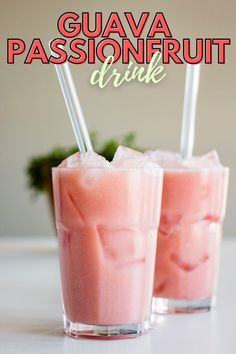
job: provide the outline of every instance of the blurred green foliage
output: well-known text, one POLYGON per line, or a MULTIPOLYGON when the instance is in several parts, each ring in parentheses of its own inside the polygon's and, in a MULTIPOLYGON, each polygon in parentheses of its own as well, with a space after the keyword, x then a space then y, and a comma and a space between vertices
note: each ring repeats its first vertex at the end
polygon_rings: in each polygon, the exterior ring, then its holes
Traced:
MULTIPOLYGON (((28 181, 28 185, 31 190, 35 192, 51 192, 52 188, 51 169, 52 167, 56 167, 65 159, 69 156, 78 151, 78 149, 75 145, 74 147, 68 148, 57 147, 51 150, 48 154, 40 155, 36 156, 31 159, 27 165, 26 170, 27 177, 28 181)), ((136 138, 135 134, 131 132, 127 134, 122 138, 118 139, 113 138, 108 140, 101 144, 98 142, 98 138, 97 133, 92 133, 90 134, 93 146, 95 151, 99 154, 103 156, 109 161, 111 161, 118 146, 121 145, 132 148, 139 151, 144 151, 144 149, 136 145, 136 138)))

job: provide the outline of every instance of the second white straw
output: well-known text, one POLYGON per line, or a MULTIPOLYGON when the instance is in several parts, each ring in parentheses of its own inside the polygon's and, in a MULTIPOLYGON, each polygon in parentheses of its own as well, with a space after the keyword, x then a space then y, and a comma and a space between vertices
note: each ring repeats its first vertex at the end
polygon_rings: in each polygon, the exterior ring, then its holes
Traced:
POLYGON ((180 150, 182 158, 188 158, 192 156, 193 152, 194 141, 195 133, 195 123, 197 103, 198 90, 199 86, 200 70, 200 64, 191 65, 193 64, 187 64, 185 84, 184 102, 182 123, 181 138, 180 150))

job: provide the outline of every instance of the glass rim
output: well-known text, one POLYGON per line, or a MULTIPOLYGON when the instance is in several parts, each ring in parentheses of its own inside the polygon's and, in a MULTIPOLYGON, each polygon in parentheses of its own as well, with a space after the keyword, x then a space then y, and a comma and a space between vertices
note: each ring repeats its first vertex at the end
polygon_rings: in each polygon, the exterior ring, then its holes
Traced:
POLYGON ((89 166, 69 167, 52 167, 51 169, 52 171, 57 170, 75 171, 76 170, 104 170, 108 172, 127 171, 133 170, 144 171, 159 171, 160 173, 164 173, 164 168, 163 168, 158 165, 156 166, 136 167, 117 167, 119 166, 104 167, 100 166, 100 167, 89 166))

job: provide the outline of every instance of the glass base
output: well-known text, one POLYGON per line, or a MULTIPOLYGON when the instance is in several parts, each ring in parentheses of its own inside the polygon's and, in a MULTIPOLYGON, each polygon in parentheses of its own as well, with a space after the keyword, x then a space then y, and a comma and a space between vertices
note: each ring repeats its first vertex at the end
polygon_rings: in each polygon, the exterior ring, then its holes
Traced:
POLYGON ((78 323, 74 323, 67 319, 67 318, 64 314, 64 329, 66 334, 74 338, 87 337, 97 339, 122 339, 136 337, 143 334, 147 333, 150 327, 150 321, 146 321, 138 323, 133 323, 121 325, 93 325, 78 323))
POLYGON ((153 297, 152 304, 152 313, 164 314, 171 313, 186 313, 203 312, 210 311, 211 308, 215 306, 215 298, 197 299, 189 300, 162 298, 157 297, 153 297))

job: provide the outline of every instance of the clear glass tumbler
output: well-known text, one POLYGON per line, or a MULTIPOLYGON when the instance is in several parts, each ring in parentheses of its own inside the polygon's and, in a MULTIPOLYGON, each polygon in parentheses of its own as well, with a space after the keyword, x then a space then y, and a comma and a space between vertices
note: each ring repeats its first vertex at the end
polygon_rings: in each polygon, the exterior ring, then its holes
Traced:
POLYGON ((53 169, 53 183, 56 223, 58 234, 60 266, 64 314, 64 324, 65 332, 74 337, 84 336, 97 337, 122 338, 136 336, 146 332, 149 327, 154 276, 157 230, 159 222, 162 191, 162 168, 90 168, 86 167, 72 168, 65 168, 59 167, 53 169))
POLYGON ((215 298, 218 274, 220 243, 221 239, 222 223, 225 213, 226 198, 227 192, 229 169, 224 167, 200 168, 177 168, 164 169, 163 194, 160 225, 158 236, 157 254, 154 287, 153 312, 158 313, 206 311, 215 303, 215 298))

